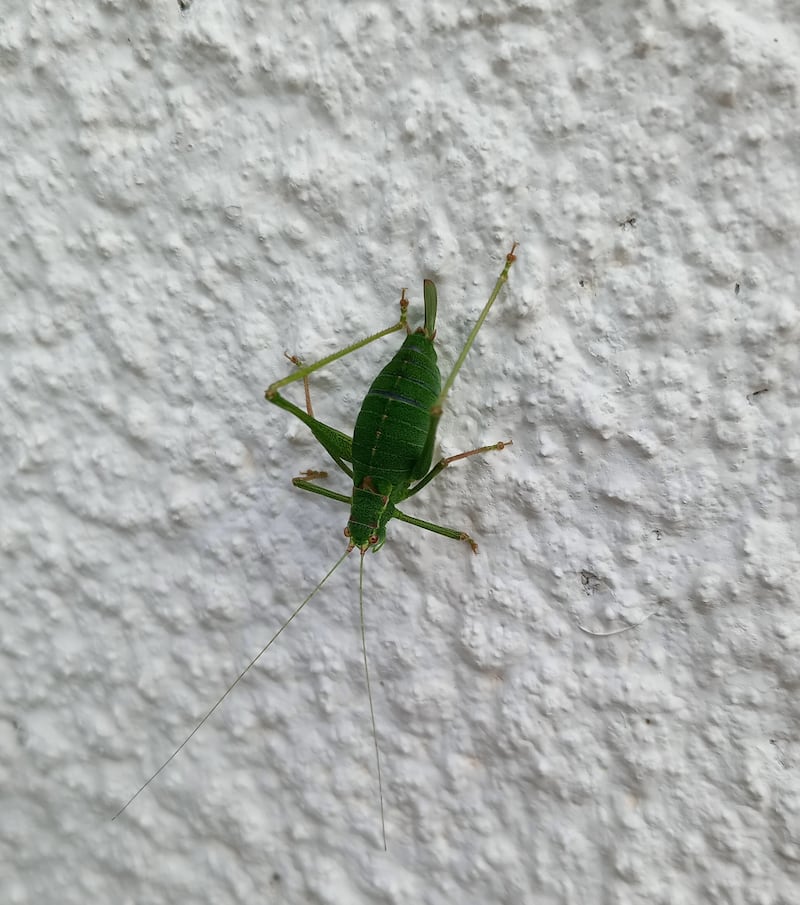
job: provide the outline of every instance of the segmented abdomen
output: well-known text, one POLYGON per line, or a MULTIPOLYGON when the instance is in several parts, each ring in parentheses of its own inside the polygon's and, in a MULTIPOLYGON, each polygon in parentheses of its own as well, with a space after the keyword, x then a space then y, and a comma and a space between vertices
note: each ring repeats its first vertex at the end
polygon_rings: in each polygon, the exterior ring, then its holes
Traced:
MULTIPOLYGON (((405 340, 400 350, 379 374, 368 391, 356 420, 353 436, 353 458, 354 486, 360 487, 365 477, 369 477, 379 493, 388 493, 388 486, 407 485, 419 476, 420 459, 430 427, 430 411, 440 393, 441 381, 433 342, 421 334, 411 334, 405 340)), ((421 470, 427 471, 428 463, 421 470)))

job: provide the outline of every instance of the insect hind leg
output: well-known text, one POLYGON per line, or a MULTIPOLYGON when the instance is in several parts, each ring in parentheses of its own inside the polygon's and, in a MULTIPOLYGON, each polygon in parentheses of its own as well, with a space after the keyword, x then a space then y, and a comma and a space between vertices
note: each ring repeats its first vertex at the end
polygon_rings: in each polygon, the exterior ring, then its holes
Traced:
POLYGON ((294 373, 271 384, 265 392, 265 396, 268 401, 274 402, 279 395, 278 390, 302 378, 305 384, 308 375, 354 352, 375 341, 400 330, 408 331, 407 318, 408 300, 403 289, 400 301, 401 314, 398 322, 384 329, 361 340, 357 341, 338 351, 331 353, 318 361, 308 365, 302 364, 298 358, 284 353, 289 360, 297 367, 294 373))

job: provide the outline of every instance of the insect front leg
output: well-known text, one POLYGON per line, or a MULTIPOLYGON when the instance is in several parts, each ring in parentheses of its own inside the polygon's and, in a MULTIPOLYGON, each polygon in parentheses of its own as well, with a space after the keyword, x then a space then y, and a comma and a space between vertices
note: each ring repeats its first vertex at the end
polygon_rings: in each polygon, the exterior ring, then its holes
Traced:
POLYGON ((412 517, 395 508, 393 513, 393 517, 410 524, 458 541, 466 541, 470 546, 473 553, 478 554, 478 544, 465 532, 412 517))

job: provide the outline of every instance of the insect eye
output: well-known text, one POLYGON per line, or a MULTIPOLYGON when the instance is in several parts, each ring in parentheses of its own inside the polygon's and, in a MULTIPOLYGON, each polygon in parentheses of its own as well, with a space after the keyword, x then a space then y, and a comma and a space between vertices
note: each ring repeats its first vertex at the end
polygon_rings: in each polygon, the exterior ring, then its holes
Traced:
POLYGON ((344 529, 344 536, 349 538, 351 535, 350 529, 347 525, 344 529))
POLYGON ((374 534, 369 537, 369 544, 373 545, 378 543, 379 539, 377 535, 374 534))

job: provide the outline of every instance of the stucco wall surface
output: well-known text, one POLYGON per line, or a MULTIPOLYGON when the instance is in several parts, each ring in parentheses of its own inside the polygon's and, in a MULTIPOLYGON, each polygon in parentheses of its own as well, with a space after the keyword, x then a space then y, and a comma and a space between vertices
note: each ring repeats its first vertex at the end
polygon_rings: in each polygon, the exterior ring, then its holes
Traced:
MULTIPOLYGON (((794 905, 800 900, 799 308, 798 304, 800 9, 795 2, 607 2, 260 2, 4 2, 0 31, 0 465, 0 902, 17 903, 419 903, 600 903, 794 905), (405 286, 418 324, 423 277, 439 286, 438 352, 444 371, 455 359, 515 239, 519 258, 456 383, 438 431, 441 456, 512 438, 513 447, 455 464, 406 505, 409 514, 471 532, 481 551, 395 521, 384 549, 365 558, 364 603, 384 785, 388 852, 383 851, 359 628, 357 554, 349 558, 196 737, 114 823, 110 817, 166 757, 345 549, 346 506, 293 488, 289 479, 307 469, 329 469, 328 487, 348 495, 348 484, 302 424, 264 401, 265 386, 291 370, 284 351, 311 362, 393 322, 405 286)), ((315 374, 311 386, 317 416, 349 433, 368 383, 400 342, 394 335, 315 374)))

